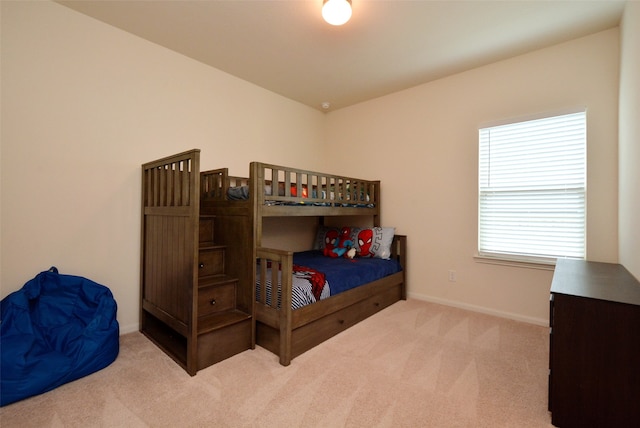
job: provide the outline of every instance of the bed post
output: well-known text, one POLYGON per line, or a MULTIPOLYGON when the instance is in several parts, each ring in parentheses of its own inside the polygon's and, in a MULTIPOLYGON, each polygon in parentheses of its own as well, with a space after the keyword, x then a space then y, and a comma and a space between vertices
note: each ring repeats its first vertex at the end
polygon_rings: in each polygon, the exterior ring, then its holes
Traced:
POLYGON ((402 267, 403 271, 403 281, 401 287, 401 296, 402 300, 407 300, 407 256, 406 252, 407 244, 407 235, 395 235, 393 239, 392 248, 392 257, 398 261, 402 267))
POLYGON ((373 217, 373 226, 375 227, 379 227, 381 226, 380 211, 380 181, 375 181, 375 188, 373 194, 373 198, 375 205, 375 213, 373 217))
POLYGON ((252 244, 248 243, 242 245, 251 245, 251 256, 250 260, 252 272, 250 276, 251 294, 251 312, 252 316, 251 325, 251 333, 252 349, 255 349, 257 324, 256 315, 256 305, 257 307, 255 287, 257 274, 255 264, 258 256, 257 252, 257 248, 261 246, 262 224, 259 211, 262 207, 258 207, 258 197, 256 189, 258 189, 258 166, 256 162, 251 162, 249 166, 249 177, 248 184, 249 188, 250 212, 248 213, 252 230, 252 244))
POLYGON ((258 190, 263 186, 259 183, 264 183, 264 170, 259 162, 250 162, 249 197, 251 200, 252 220, 254 231, 254 243, 253 247, 254 251, 253 257, 254 261, 256 257, 255 250, 256 248, 261 246, 262 228, 262 217, 263 199, 264 197, 263 192, 258 190))
POLYGON ((282 278, 281 282, 282 292, 282 299, 279 311, 280 347, 279 352, 280 365, 287 366, 290 364, 292 357, 292 284, 293 280, 291 274, 285 276, 285 272, 293 273, 292 255, 282 259, 281 266, 282 278))

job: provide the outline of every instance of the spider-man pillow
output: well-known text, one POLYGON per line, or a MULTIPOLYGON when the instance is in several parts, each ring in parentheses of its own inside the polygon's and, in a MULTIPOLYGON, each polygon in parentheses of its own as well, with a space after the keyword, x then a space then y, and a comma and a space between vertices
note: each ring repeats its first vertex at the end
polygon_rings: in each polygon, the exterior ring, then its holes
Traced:
POLYGON ((320 225, 317 231, 313 246, 313 249, 323 251, 328 245, 335 245, 337 242, 337 237, 339 236, 340 230, 339 228, 320 225))
MULTIPOLYGON (((379 227, 365 228, 351 227, 351 239, 356 249, 356 257, 372 257, 384 259, 389 259, 391 255, 391 245, 395 232, 395 227, 379 227)), ((321 225, 318 229, 314 243, 313 249, 329 252, 333 250, 338 242, 341 228, 331 227, 321 225)))
POLYGON ((384 259, 389 259, 391 256, 391 246, 393 238, 395 234, 395 228, 391 227, 374 227, 370 228, 352 228, 352 241, 354 242, 357 257, 372 257, 384 259))

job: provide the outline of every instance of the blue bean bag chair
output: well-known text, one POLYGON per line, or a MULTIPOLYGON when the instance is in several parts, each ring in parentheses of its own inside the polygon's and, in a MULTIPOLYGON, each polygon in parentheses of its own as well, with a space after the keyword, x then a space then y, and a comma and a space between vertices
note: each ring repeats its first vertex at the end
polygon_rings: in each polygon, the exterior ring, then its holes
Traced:
POLYGON ((116 317, 117 306, 110 289, 83 277, 59 274, 54 267, 30 280, 19 290, 5 297, 0 303, 0 352, 1 356, 0 375, 0 407, 22 399, 49 391, 63 384, 90 374, 107 366, 115 360, 119 351, 119 327, 116 317))

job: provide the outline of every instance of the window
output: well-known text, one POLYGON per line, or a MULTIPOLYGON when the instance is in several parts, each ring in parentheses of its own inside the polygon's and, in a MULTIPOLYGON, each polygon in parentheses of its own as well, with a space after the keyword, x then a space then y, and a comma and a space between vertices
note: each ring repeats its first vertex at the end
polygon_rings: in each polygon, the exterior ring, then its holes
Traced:
POLYGON ((480 129, 479 134, 479 256, 513 259, 523 261, 553 261, 557 257, 585 258, 586 142, 586 111, 575 113, 480 129))

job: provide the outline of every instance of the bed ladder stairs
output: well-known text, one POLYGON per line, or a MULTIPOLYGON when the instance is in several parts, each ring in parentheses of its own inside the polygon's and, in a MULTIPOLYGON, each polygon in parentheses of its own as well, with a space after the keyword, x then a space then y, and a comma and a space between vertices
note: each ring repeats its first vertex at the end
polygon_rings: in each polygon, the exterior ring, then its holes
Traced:
POLYGON ((182 367, 192 376, 202 369, 255 346, 253 338, 252 307, 246 304, 246 291, 239 286, 242 282, 231 258, 225 259, 232 249, 221 244, 223 225, 212 213, 202 213, 199 161, 200 150, 195 149, 142 164, 142 200, 140 331, 182 367))
POLYGON ((201 215, 199 225, 198 296, 197 319, 198 349, 198 369, 202 368, 250 348, 251 342, 250 327, 251 315, 237 309, 236 300, 238 283, 238 279, 225 273, 226 245, 216 244, 213 233, 214 229, 215 216, 209 215, 201 215))

